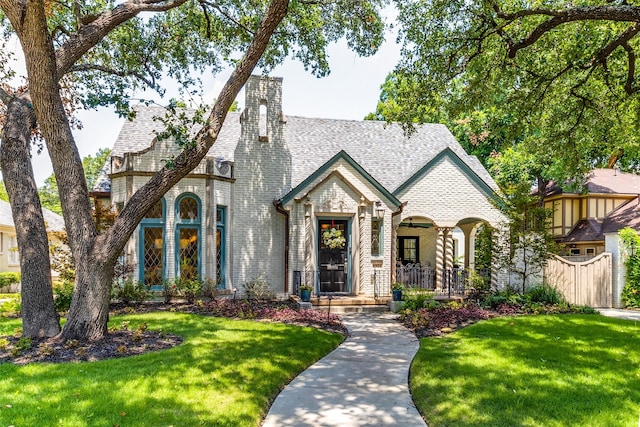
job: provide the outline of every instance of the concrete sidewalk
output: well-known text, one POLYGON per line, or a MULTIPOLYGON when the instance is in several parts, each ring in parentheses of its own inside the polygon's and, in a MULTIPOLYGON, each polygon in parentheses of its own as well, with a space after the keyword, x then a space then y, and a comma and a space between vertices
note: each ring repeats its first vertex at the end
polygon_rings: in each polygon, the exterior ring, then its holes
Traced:
POLYGON ((601 308, 597 309, 601 314, 608 317, 612 317, 629 320, 635 320, 640 321, 640 311, 634 310, 630 310, 610 308, 601 308))
POLYGON ((276 398, 264 422, 262 427, 299 426, 380 426, 427 427, 413 403, 408 388, 408 373, 410 364, 419 346, 417 338, 395 320, 396 315, 389 313, 356 313, 341 315, 351 334, 338 348, 295 378, 276 398))

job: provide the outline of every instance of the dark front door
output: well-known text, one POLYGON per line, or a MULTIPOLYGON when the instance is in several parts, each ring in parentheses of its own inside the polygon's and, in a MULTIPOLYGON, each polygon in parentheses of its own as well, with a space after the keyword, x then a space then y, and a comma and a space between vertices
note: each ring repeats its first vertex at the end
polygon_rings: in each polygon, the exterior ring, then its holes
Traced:
POLYGON ((318 252, 320 283, 320 293, 330 292, 348 293, 348 221, 344 220, 319 220, 318 247, 318 252))

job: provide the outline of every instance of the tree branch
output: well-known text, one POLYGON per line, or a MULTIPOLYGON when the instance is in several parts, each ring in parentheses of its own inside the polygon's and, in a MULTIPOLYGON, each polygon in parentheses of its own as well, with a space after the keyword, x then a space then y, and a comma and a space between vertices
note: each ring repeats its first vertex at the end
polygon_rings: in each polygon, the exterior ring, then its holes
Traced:
POLYGON ((255 36, 255 32, 246 26, 230 15, 223 10, 219 5, 211 3, 207 1, 201 1, 202 4, 211 7, 215 9, 222 15, 227 19, 253 36, 255 36))
POLYGON ((625 83, 625 90, 629 96, 637 91, 637 88, 633 88, 633 83, 635 79, 635 70, 636 56, 634 51, 632 47, 628 43, 624 43, 623 46, 627 53, 628 61, 628 68, 627 77, 625 83))
POLYGON ((142 82, 146 85, 152 88, 155 88, 155 80, 146 78, 143 74, 130 71, 119 71, 111 68, 96 64, 78 64, 69 68, 68 72, 72 73, 75 72, 82 72, 99 71, 104 73, 113 75, 121 77, 134 77, 142 82))
MULTIPOLYGON (((75 35, 71 37, 56 51, 56 61, 58 78, 65 74, 68 70, 77 60, 115 28, 135 16, 141 12, 162 12, 180 6, 188 0, 129 0, 97 16, 96 19, 89 23, 80 27, 75 35)), ((9 0, 0 0, 0 1, 5 2, 9 0)))
POLYGON ((496 2, 492 2, 492 6, 498 18, 502 19, 510 23, 529 17, 538 17, 547 16, 549 18, 537 26, 525 37, 519 41, 513 41, 503 33, 503 37, 509 46, 508 53, 508 58, 514 58, 519 50, 532 45, 541 38, 544 34, 561 25, 572 22, 594 20, 618 22, 635 22, 640 23, 640 6, 621 5, 605 6, 574 7, 561 10, 556 10, 541 8, 525 9, 512 13, 505 13, 496 2))

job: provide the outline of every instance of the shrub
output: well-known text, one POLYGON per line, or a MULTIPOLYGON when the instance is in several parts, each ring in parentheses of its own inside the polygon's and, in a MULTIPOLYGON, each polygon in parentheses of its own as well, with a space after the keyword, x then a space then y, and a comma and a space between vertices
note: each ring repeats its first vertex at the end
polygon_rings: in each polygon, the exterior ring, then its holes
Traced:
POLYGON ((531 288, 527 291, 526 296, 529 300, 534 303, 538 303, 548 305, 559 305, 566 302, 565 298, 562 294, 557 288, 547 285, 540 285, 531 288))
POLYGON ((13 298, 0 304, 0 316, 6 317, 19 316, 21 312, 21 303, 20 298, 13 298))
POLYGON ((163 295, 165 303, 170 303, 179 293, 177 284, 175 283, 175 279, 168 279, 163 282, 163 295))
POLYGON ((198 279, 180 279, 178 287, 179 291, 184 297, 188 303, 193 304, 198 296, 200 296, 202 292, 202 282, 198 279))
POLYGON ((4 288, 16 283, 20 283, 21 277, 20 273, 16 272, 1 272, 0 275, 0 289, 4 288))
POLYGON ((432 308, 438 304, 433 300, 433 294, 428 291, 420 289, 407 289, 404 294, 404 298, 405 302, 403 308, 407 310, 415 311, 422 308, 426 308, 428 304, 432 308))
POLYGON ((512 288, 509 287, 503 290, 495 291, 490 292, 482 302, 481 305, 487 307, 494 309, 503 308, 504 305, 513 306, 521 305, 526 302, 526 298, 521 294, 516 291, 512 288))
POLYGON ((139 281, 134 281, 131 279, 127 279, 121 285, 115 281, 112 288, 112 296, 126 304, 133 302, 136 303, 143 303, 150 295, 150 287, 139 281))
POLYGON ((65 281, 62 282, 54 283, 53 288, 54 298, 54 302, 56 310, 60 312, 64 312, 69 310, 72 298, 74 287, 73 282, 65 281))
POLYGON ((270 299, 272 296, 271 286, 266 280, 263 274, 262 274, 250 280, 242 285, 245 291, 247 298, 254 299, 270 299))
POLYGON ((627 281, 623 289, 622 296, 622 301, 626 307, 640 308, 640 281, 627 281))
POLYGON ((218 284, 214 281, 211 279, 205 279, 202 283, 202 296, 206 297, 213 300, 217 297, 218 291, 218 284))

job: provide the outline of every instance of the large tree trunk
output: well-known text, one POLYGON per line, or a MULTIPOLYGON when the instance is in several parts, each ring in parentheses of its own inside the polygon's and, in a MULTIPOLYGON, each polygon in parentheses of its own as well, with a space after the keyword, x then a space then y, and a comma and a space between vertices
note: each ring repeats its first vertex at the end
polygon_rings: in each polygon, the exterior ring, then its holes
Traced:
POLYGON ((21 278, 23 334, 30 337, 53 337, 60 332, 59 317, 54 307, 50 269, 50 261, 45 224, 32 168, 30 154, 30 141, 31 131, 35 126, 35 115, 27 99, 15 96, 7 105, 7 118, 2 137, 2 145, 0 149, 0 162, 7 192, 10 200, 20 254, 21 278))
POLYGON ((109 315, 110 288, 113 278, 113 263, 106 263, 102 260, 94 258, 81 263, 76 263, 76 286, 74 292, 72 304, 69 312, 68 319, 62 334, 65 339, 72 339, 87 340, 98 339, 106 335, 109 315))

